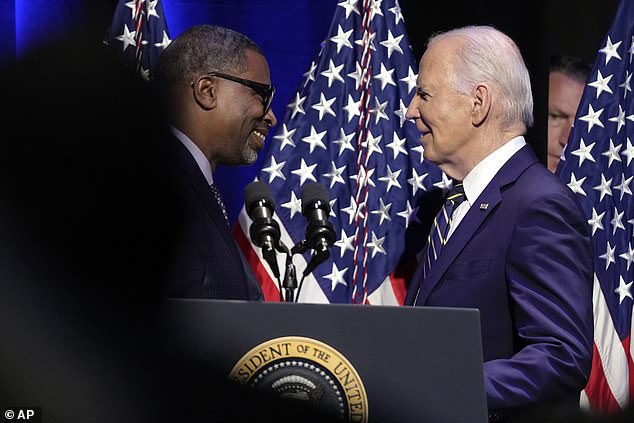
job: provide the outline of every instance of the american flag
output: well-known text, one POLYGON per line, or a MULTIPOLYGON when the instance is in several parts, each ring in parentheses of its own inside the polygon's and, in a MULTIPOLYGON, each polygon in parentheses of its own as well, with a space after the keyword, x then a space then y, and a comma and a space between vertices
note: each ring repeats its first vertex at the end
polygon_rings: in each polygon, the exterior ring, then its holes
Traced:
POLYGON ((110 26, 107 31, 104 42, 121 53, 127 63, 134 67, 136 73, 145 79, 149 81, 151 70, 159 55, 170 42, 167 26, 162 4, 160 0, 119 0, 110 26))
POLYGON ((557 172, 560 178, 577 194, 588 220, 595 259, 595 271, 593 295, 594 315, 594 354, 590 380, 581 397, 582 405, 603 413, 610 413, 625 409, 634 395, 634 365, 632 360, 634 348, 631 338, 633 311, 632 286, 634 278, 634 249, 633 245, 634 223, 634 205, 631 188, 634 162, 634 96, 632 90, 634 43, 634 0, 622 0, 613 23, 597 55, 597 59, 584 90, 570 138, 557 172))
MULTIPOLYGON (((393 273, 401 258, 412 256, 421 248, 427 235, 417 214, 419 204, 431 205, 430 197, 439 200, 441 191, 450 187, 449 179, 435 166, 423 161, 419 135, 413 122, 405 118, 406 108, 416 88, 417 67, 406 33, 400 6, 395 0, 346 0, 338 3, 328 35, 307 72, 272 140, 257 178, 271 187, 277 206, 276 214, 282 228, 282 240, 289 248, 305 238, 306 221, 301 212, 301 189, 307 182, 319 182, 329 189, 331 208, 330 220, 334 225, 337 238, 328 260, 320 265, 304 281, 298 300, 304 302, 380 304, 402 304, 406 293, 405 279, 393 273), (406 247, 406 235, 413 232, 412 241, 406 247)), ((267 300, 279 300, 279 292, 268 265, 262 259, 261 250, 248 242, 250 220, 243 209, 234 233, 260 280, 267 300)), ((310 256, 298 255, 293 258, 299 276, 310 256)), ((280 269, 284 269, 283 256, 278 254, 280 269)))

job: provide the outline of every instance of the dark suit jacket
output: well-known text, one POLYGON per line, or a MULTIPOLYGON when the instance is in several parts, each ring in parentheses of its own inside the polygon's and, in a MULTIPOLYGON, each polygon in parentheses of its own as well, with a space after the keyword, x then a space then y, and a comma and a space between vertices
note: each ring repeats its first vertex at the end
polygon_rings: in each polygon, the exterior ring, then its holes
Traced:
MULTIPOLYGON (((586 383, 590 370, 593 345, 592 278, 593 270, 589 233, 581 209, 571 191, 539 163, 529 146, 524 146, 504 165, 471 207, 442 250, 429 275, 422 283, 416 305, 478 308, 480 312, 485 370, 485 386, 489 409, 498 409, 524 406, 538 402, 575 400, 586 383)), ((415 284, 411 284, 405 304, 413 302, 415 284)))
POLYGON ((263 300, 263 294, 251 269, 231 234, 220 206, 216 200, 202 172, 186 147, 175 136, 167 140, 169 153, 175 167, 173 178, 176 190, 177 211, 179 215, 178 238, 173 254, 174 259, 166 293, 168 297, 205 298, 248 300, 263 300))

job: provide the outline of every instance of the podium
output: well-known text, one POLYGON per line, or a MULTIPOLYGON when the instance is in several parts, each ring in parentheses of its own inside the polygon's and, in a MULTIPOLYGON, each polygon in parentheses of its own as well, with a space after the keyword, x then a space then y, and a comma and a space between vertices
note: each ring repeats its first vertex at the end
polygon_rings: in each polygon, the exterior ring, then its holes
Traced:
POLYGON ((327 415, 343 421, 384 422, 487 423, 487 410, 484 390, 479 315, 478 309, 318 304, 276 303, 188 299, 167 299, 165 303, 165 315, 183 347, 199 359, 206 360, 229 380, 267 393, 302 402, 322 410, 327 415))

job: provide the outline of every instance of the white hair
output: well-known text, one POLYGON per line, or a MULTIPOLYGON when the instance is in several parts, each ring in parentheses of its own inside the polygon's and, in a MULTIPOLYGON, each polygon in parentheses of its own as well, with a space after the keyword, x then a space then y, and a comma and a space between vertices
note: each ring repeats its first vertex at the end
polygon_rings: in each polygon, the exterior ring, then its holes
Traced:
POLYGON ((497 88, 501 97, 501 103, 504 113, 502 124, 504 128, 521 123, 527 128, 533 125, 533 99, 529 74, 518 47, 509 36, 490 26, 466 26, 432 36, 428 42, 428 47, 440 40, 451 37, 457 37, 464 41, 456 53, 456 65, 454 77, 455 88, 460 92, 467 93, 472 91, 479 83, 487 83, 497 88))

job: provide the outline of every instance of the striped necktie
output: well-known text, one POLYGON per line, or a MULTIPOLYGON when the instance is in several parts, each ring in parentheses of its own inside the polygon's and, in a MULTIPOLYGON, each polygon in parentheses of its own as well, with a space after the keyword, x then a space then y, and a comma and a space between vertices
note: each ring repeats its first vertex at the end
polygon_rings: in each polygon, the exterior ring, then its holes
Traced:
POLYGON ((421 264, 414 273, 412 279, 412 283, 418 284, 416 296, 413 304, 415 304, 422 281, 426 278, 439 255, 442 248, 447 243, 447 238, 448 230, 452 220, 452 212, 466 199, 462 182, 458 182, 453 186, 445 200, 443 206, 435 218, 427 240, 426 250, 421 264))
POLYGON ((221 193, 216 185, 212 183, 210 187, 215 198, 221 208, 226 222, 229 227, 229 222, 228 217, 224 203, 222 199, 221 193))

